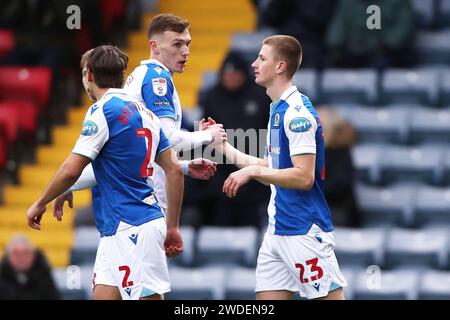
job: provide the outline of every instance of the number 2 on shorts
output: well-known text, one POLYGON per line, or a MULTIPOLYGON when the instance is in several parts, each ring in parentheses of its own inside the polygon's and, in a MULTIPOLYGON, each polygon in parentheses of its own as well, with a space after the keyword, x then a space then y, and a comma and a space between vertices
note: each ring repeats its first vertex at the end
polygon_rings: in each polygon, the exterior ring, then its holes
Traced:
POLYGON ((317 272, 317 274, 313 276, 309 279, 304 277, 305 268, 303 264, 299 263, 296 263, 295 266, 296 268, 300 269, 300 275, 299 275, 301 284, 302 283, 306 283, 313 282, 322 278, 323 274, 323 269, 317 265, 318 263, 318 258, 316 258, 306 261, 306 265, 311 266, 311 272, 317 272))

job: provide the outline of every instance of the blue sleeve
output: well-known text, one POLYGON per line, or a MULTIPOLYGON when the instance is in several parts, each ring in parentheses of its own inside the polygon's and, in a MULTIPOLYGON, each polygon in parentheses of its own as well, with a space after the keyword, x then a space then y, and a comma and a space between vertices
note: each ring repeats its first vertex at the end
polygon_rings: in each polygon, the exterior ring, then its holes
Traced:
POLYGON ((176 121, 176 116, 174 104, 173 99, 174 87, 171 79, 167 76, 155 74, 152 72, 148 72, 144 79, 141 90, 142 96, 148 109, 150 109, 154 114, 160 118, 164 117, 168 117, 172 118, 176 121))
POLYGON ((160 128, 160 138, 158 147, 156 152, 156 156, 160 153, 166 150, 171 147, 171 145, 168 139, 163 132, 162 128, 161 130, 160 128))

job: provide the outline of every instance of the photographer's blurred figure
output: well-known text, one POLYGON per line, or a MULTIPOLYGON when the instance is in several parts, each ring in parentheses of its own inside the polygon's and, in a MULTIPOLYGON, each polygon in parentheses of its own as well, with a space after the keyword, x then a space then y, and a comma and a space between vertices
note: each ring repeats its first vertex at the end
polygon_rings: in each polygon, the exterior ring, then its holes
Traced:
POLYGON ((56 287, 51 274, 51 269, 43 253, 33 245, 29 238, 23 235, 16 235, 11 240, 6 247, 6 253, 1 262, 0 267, 0 299, 23 300, 35 300, 40 299, 44 300, 59 299, 60 295, 56 287))

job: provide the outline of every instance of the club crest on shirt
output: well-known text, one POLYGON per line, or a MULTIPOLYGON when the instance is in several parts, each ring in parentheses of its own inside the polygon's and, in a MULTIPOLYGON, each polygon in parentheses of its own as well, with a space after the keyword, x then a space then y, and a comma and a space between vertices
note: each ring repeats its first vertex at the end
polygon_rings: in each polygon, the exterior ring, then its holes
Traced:
POLYGON ((167 80, 164 78, 155 78, 153 79, 152 80, 152 84, 153 92, 158 96, 165 96, 167 92, 167 80))
POLYGON ((277 127, 278 127, 280 122, 280 114, 277 112, 274 117, 274 125, 272 126, 277 127))

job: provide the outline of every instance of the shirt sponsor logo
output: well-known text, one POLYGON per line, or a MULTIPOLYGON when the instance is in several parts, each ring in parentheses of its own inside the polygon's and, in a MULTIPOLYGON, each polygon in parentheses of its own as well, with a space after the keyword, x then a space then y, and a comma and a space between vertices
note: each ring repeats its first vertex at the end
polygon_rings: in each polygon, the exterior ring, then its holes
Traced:
POLYGON ((89 120, 87 120, 83 122, 83 124, 81 134, 81 135, 88 136, 94 135, 98 132, 98 128, 96 124, 93 122, 89 120))
POLYGON ((155 78, 153 79, 152 80, 152 84, 153 92, 158 96, 165 96, 167 92, 167 82, 165 78, 155 78))
POLYGON ((155 106, 170 106, 170 102, 166 101, 154 101, 153 104, 155 106))
POLYGON ((304 132, 308 131, 311 127, 312 125, 310 121, 310 120, 307 119, 302 117, 298 117, 291 120, 291 122, 289 124, 289 129, 294 132, 304 132))

